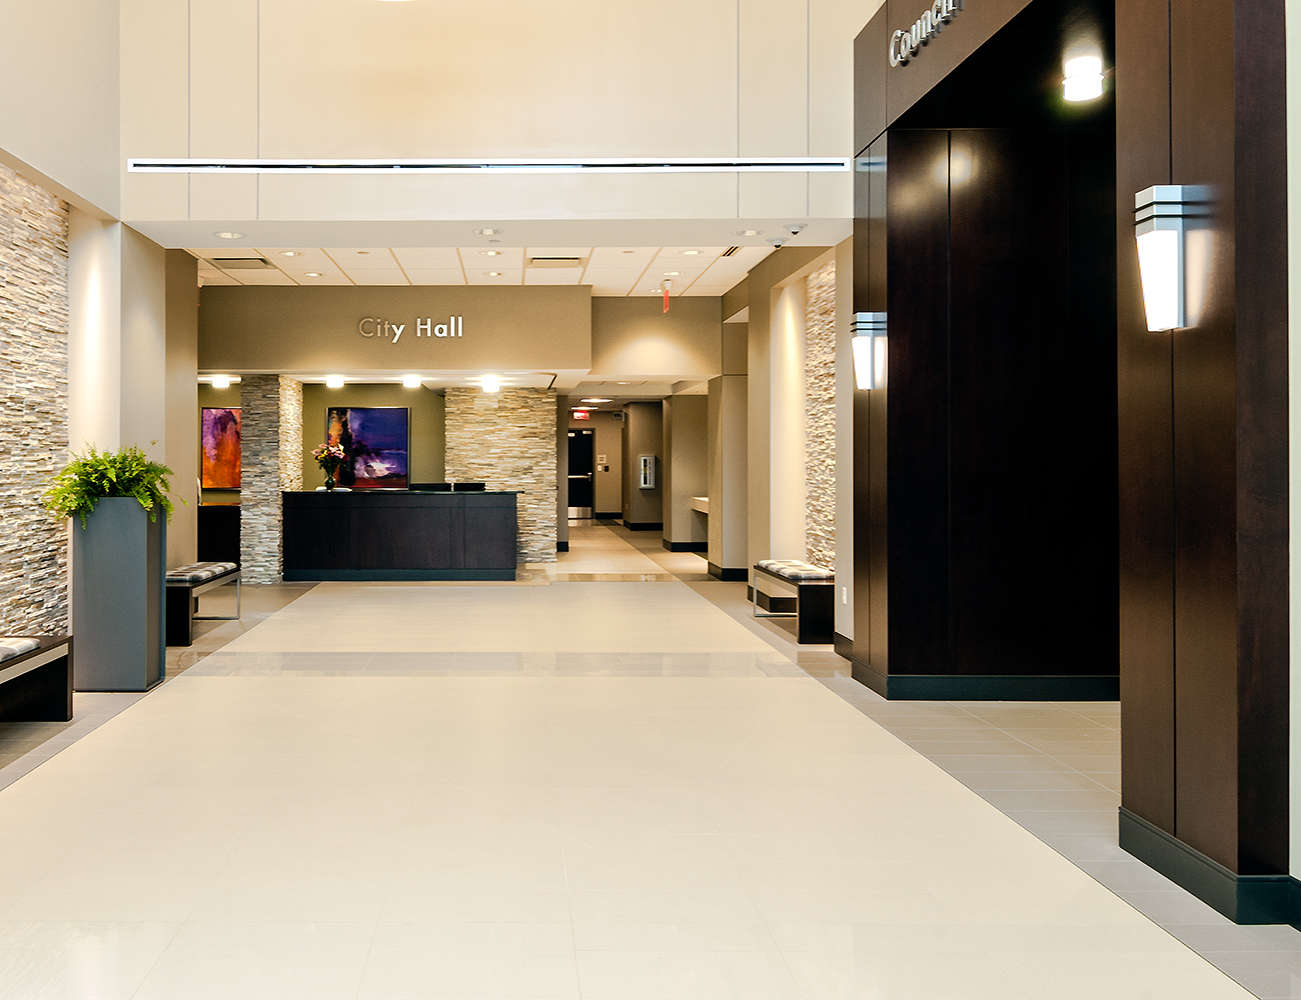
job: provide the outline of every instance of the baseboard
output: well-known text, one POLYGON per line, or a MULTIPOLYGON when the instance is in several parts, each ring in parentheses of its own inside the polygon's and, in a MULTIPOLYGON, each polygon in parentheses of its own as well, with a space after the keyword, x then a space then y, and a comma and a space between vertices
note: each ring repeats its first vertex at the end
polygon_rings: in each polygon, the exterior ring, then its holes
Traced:
POLYGON ((596 512, 592 515, 594 520, 613 520, 617 521, 622 519, 622 515, 621 511, 616 511, 614 512, 596 512))
POLYGON ((708 563, 708 573, 712 576, 724 582, 745 582, 749 580, 748 570, 741 568, 724 568, 712 563, 708 563))
POLYGON ((1121 848, 1200 899, 1238 924, 1262 924, 1287 923, 1297 926, 1301 916, 1301 883, 1289 875, 1239 875, 1121 806, 1119 810, 1119 844, 1121 848))
POLYGON ((1117 676, 1045 675, 926 675, 886 674, 850 655, 853 678, 889 700, 1058 701, 1114 701, 1119 699, 1119 681, 1117 676))
POLYGON ((708 542, 673 542, 665 538, 662 544, 665 549, 671 552, 681 552, 704 553, 708 551, 708 542))
POLYGON ((556 548, 558 552, 569 552, 569 541, 557 541, 556 548))
POLYGON ((836 653, 844 658, 852 660, 853 640, 837 632, 833 632, 833 646, 836 653))
POLYGON ((662 522, 632 522, 624 520, 622 526, 631 531, 660 531, 664 528, 662 522))

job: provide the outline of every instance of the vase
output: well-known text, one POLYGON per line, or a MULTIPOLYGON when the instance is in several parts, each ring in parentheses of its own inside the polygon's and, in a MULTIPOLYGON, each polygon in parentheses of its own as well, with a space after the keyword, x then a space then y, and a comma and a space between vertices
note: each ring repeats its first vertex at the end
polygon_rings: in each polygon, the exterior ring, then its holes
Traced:
POLYGON ((165 658, 163 605, 165 590, 166 515, 159 509, 155 522, 133 497, 101 497, 83 529, 75 517, 72 524, 72 576, 74 628, 78 641, 74 666, 74 688, 79 691, 145 691, 163 679, 165 658))
POLYGON ((326 491, 334 491, 336 484, 336 474, 334 470, 326 471, 324 484, 326 491))

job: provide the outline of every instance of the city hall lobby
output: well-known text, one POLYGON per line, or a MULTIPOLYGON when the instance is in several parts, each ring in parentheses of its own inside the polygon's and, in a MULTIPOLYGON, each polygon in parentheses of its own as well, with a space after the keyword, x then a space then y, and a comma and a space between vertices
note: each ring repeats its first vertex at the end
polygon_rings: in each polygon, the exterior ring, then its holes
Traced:
POLYGON ((1301 895, 1293 668, 1291 424, 1289 335, 1298 169, 1286 97, 1301 56, 1286 0, 1017 0, 579 5, 560 11, 503 0, 493 10, 442 0, 22 0, 5 6, 0 77, 13 97, 0 114, 0 385, 9 419, 0 468, 0 1000, 543 1000, 932 1000, 1301 997, 1301 895), (130 497, 106 497, 85 524, 50 510, 50 482, 73 456, 133 447, 170 469, 171 516, 151 520, 130 497), (33 708, 38 681, 66 685, 33 708))

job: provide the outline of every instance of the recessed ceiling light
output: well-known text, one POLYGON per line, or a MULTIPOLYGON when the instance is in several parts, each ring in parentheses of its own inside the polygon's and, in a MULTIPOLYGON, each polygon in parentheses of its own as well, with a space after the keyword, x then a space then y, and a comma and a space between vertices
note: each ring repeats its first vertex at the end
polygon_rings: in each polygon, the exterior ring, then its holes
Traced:
POLYGON ((215 232, 214 236, 224 239, 240 239, 245 238, 246 234, 238 232, 229 231, 225 232, 215 232))
POLYGON ((593 398, 583 398, 580 402, 587 403, 607 403, 613 400, 609 398, 591 397, 593 398))
POLYGON ((666 271, 662 274, 667 277, 679 276, 683 273, 679 271, 666 271))
POLYGON ((625 250, 621 252, 624 254, 632 254, 636 252, 633 250, 625 250))
POLYGON ((325 380, 325 384, 328 388, 335 389, 342 388, 345 384, 345 380, 343 376, 337 375, 328 375, 325 380))
POLYGON ((691 256, 701 255, 704 251, 696 250, 684 250, 680 251, 680 255, 691 256))
POLYGON ((402 385, 406 388, 419 388, 422 384, 420 375, 405 375, 402 380, 402 385))
POLYGON ((761 230, 747 229, 748 230, 733 231, 732 235, 741 236, 753 236, 760 235, 765 231, 761 230))
POLYGON ((503 234, 505 230, 493 228, 480 228, 478 229, 474 229, 473 232, 480 235, 487 235, 490 236, 503 234))
POLYGON ((279 252, 279 255, 289 257, 294 257, 306 255, 302 252, 289 250, 279 252))
POLYGON ((371 253, 368 251, 363 250, 359 250, 355 252, 359 255, 368 255, 371 253))
POLYGON ((615 383, 615 384, 622 385, 627 385, 632 383, 625 381, 620 381, 615 383))
POLYGON ((570 410, 577 411, 589 411, 597 409, 596 407, 590 406, 573 406, 570 410))
POLYGON ((310 277, 321 277, 325 275, 321 272, 305 272, 303 276, 310 277))
POLYGON ((503 251, 493 250, 487 250, 483 251, 479 251, 480 255, 493 256, 497 256, 502 255, 503 251))
POLYGON ((483 376, 481 382, 483 391, 487 393, 496 393, 500 391, 500 380, 498 376, 489 374, 483 376))
POLYGON ((231 384, 231 380, 229 376, 212 376, 211 381, 211 386, 215 389, 225 389, 229 388, 231 384))
POLYGON ((504 272, 496 271, 482 272, 486 276, 491 276, 495 277, 504 275, 504 272))

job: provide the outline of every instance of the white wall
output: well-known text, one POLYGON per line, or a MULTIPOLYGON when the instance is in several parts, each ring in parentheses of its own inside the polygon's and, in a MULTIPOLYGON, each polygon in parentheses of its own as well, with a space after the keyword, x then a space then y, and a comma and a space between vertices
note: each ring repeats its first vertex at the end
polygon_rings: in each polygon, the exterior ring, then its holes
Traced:
POLYGON ((118 212, 121 168, 118 143, 119 79, 119 0, 0 0, 0 135, 0 161, 76 205, 95 214, 112 215, 118 212))
MULTIPOLYGON (((490 10, 469 0, 400 4, 313 0, 305 17, 303 0, 189 0, 188 7, 168 0, 120 0, 123 7, 123 156, 396 157, 699 156, 852 155, 852 38, 880 5, 842 0, 748 0, 743 4, 702 4, 689 0, 575 0, 558 9, 527 0, 494 0, 490 10)), ((180 219, 621 218, 845 217, 849 210, 850 175, 533 176, 389 178, 375 177, 160 177, 124 175, 125 219, 180 219)))

